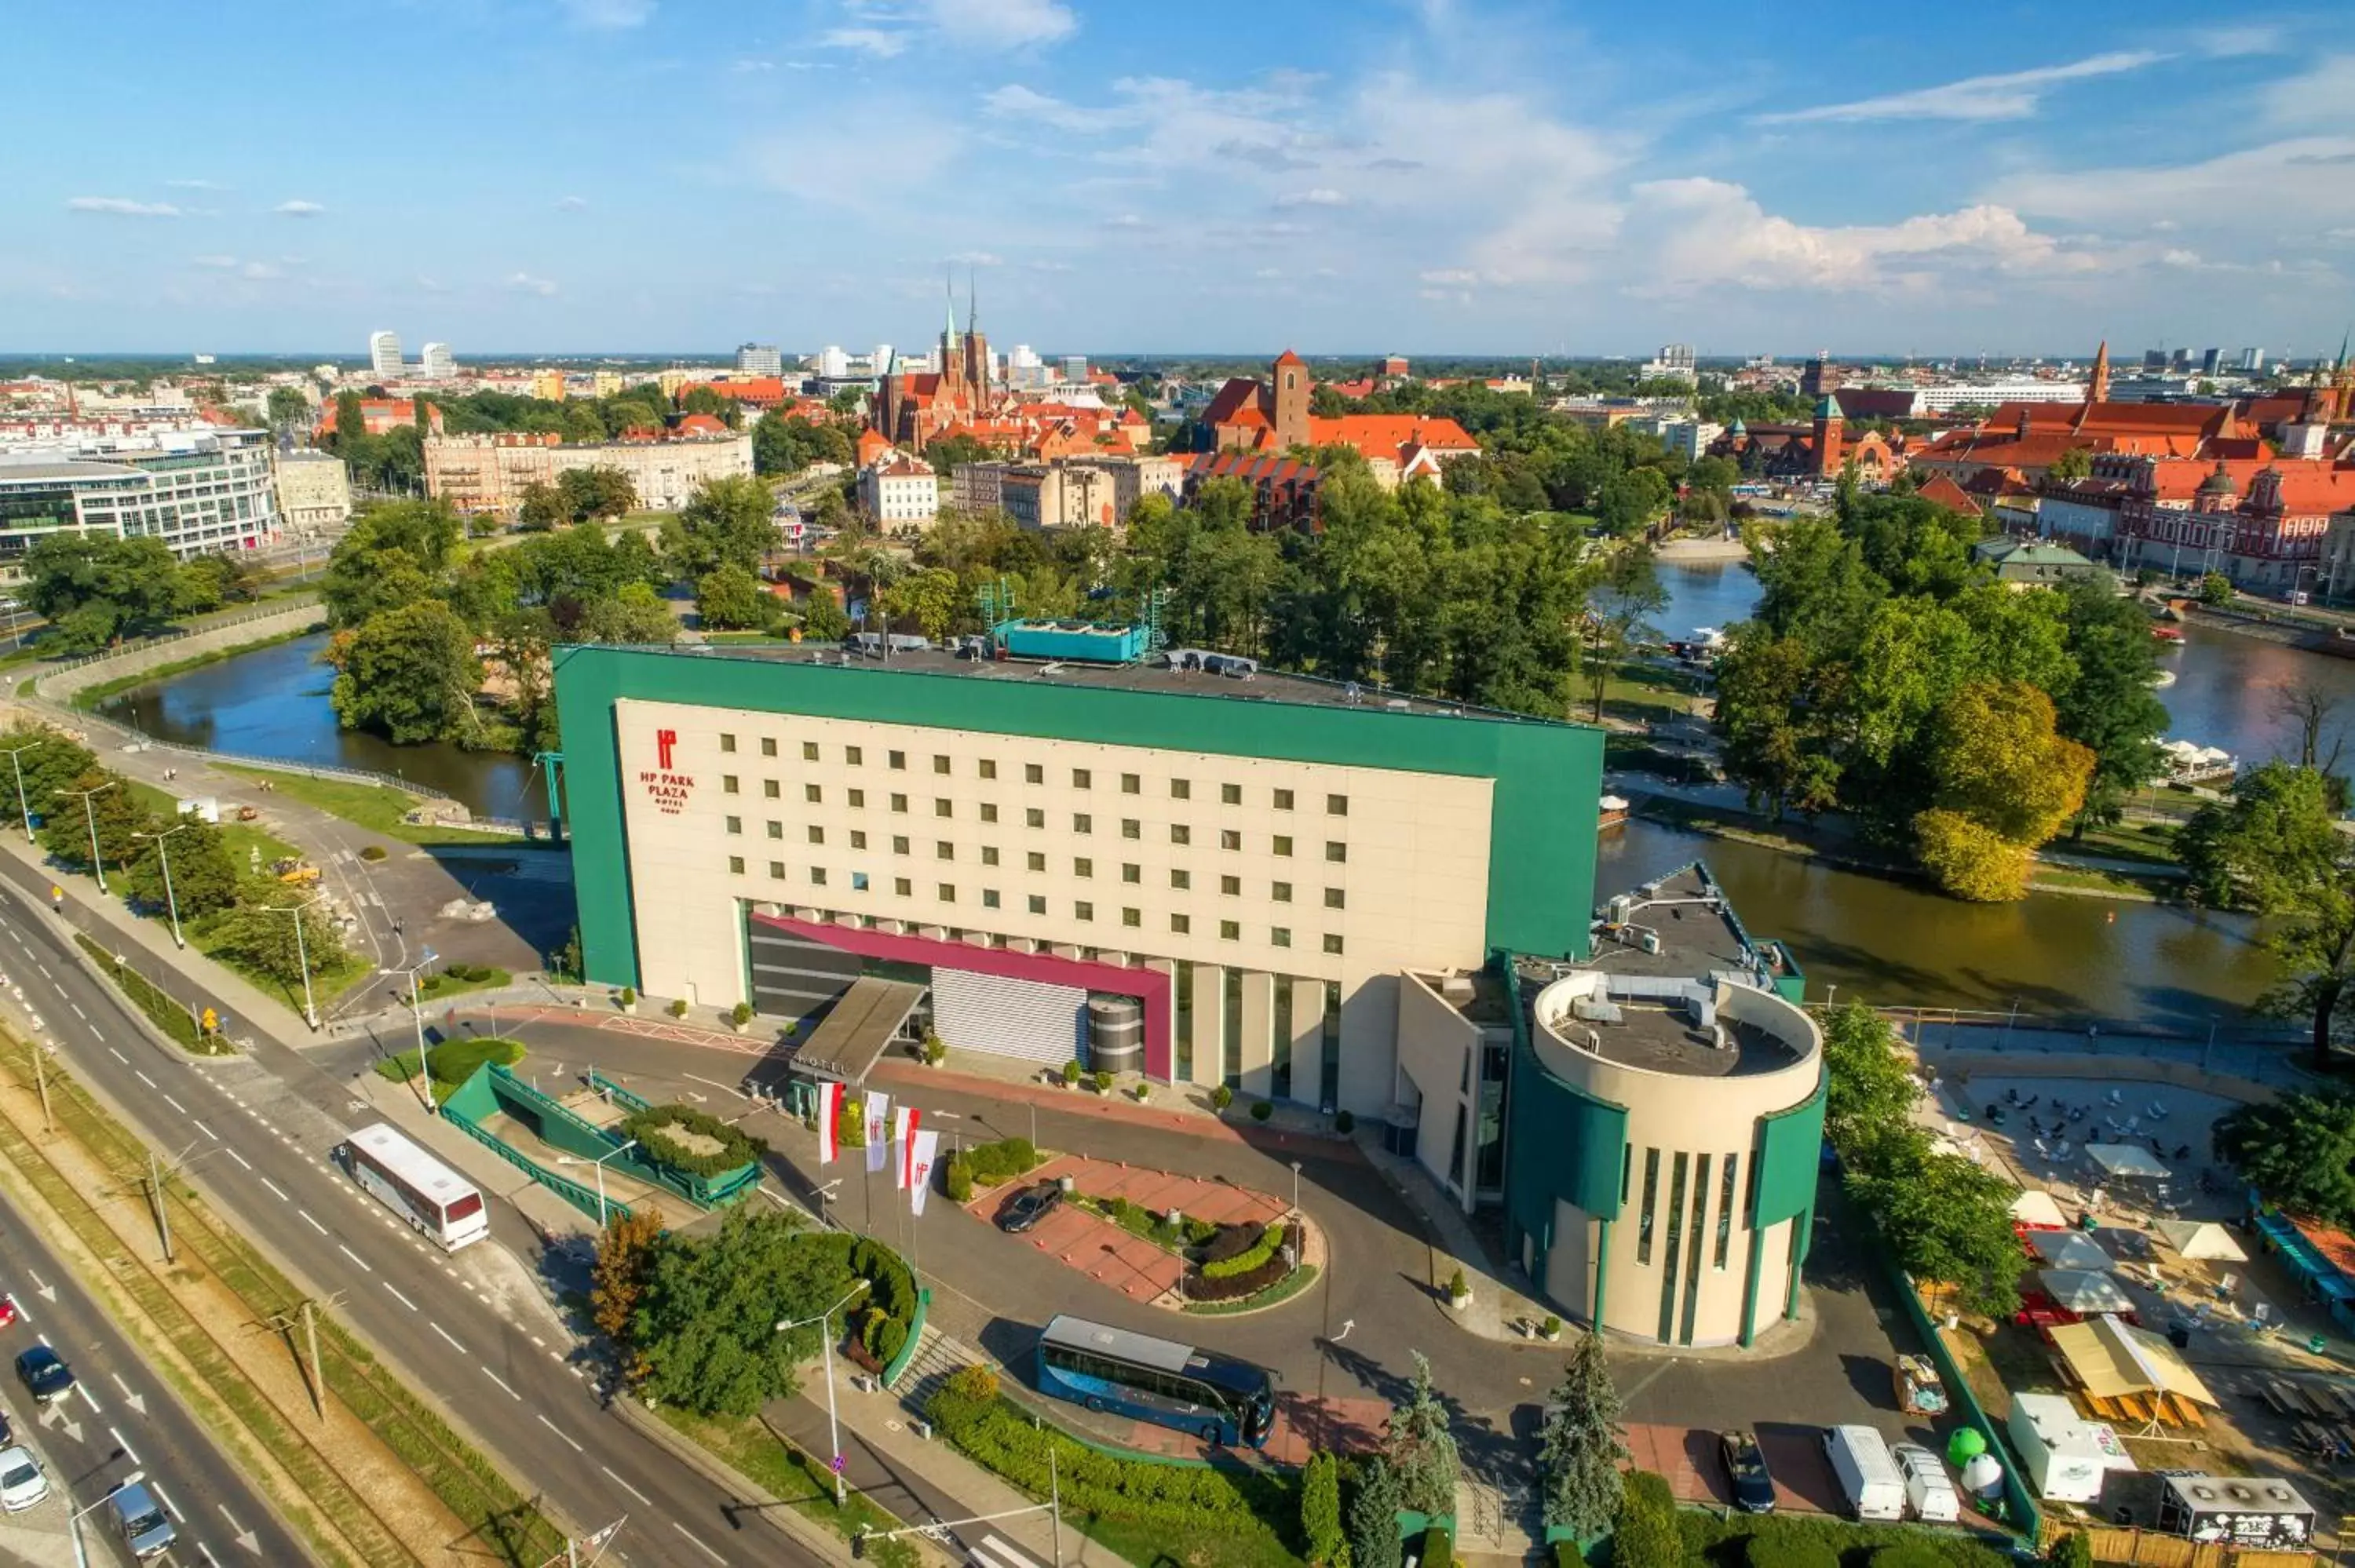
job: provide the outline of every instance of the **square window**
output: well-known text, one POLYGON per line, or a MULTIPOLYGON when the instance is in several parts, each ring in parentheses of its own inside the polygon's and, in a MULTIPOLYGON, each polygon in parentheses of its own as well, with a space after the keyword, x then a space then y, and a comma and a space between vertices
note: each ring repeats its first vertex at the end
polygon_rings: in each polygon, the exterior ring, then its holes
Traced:
POLYGON ((904 814, 908 809, 908 797, 903 793, 893 792, 890 797, 890 808, 892 812, 904 814))
POLYGON ((1029 852, 1026 856, 1027 869, 1035 873, 1043 873, 1046 868, 1046 857, 1042 852, 1029 852))
POLYGON ((1220 833, 1220 848, 1225 851, 1239 851, 1242 848, 1241 835, 1239 831, 1224 830, 1220 833))
POLYGON ((805 799, 807 803, 822 803, 823 794, 821 786, 814 783, 805 785, 805 799))
POLYGON ((783 836, 783 823, 780 821, 771 820, 766 822, 767 836, 773 840, 781 840, 783 836))
POLYGON ((1345 863, 1347 859, 1347 845, 1339 842, 1328 841, 1326 844, 1325 858, 1331 863, 1345 863))
POLYGON ((994 779, 997 777, 996 762, 993 759, 984 758, 977 760, 978 776, 985 779, 994 779))
POLYGON ((997 806, 994 803, 985 802, 979 805, 980 821, 986 823, 996 823, 998 820, 997 806))
POLYGON ((1190 889, 1190 873, 1181 869, 1177 869, 1170 872, 1170 885, 1173 888, 1182 890, 1190 889))
POLYGON ((891 840, 892 851, 895 854, 905 855, 910 853, 910 839, 903 835, 894 835, 891 840))
POLYGON ((813 824, 806 828, 807 842, 815 844, 823 844, 825 841, 825 832, 823 827, 813 824))
POLYGON ((1072 820, 1072 831, 1077 833, 1092 833, 1092 816, 1084 813, 1074 813, 1072 820))
POLYGON ((1124 863, 1122 869, 1122 881, 1126 884, 1141 884, 1141 866, 1135 863, 1124 863))
POLYGON ((936 798, 934 803, 935 816, 939 818, 948 818, 953 816, 953 803, 949 799, 936 798))
POLYGON ((1132 907, 1123 907, 1121 923, 1124 927, 1141 927, 1142 921, 1141 910, 1132 907))
POLYGON ((985 846, 980 850, 981 863, 986 866, 995 866, 999 864, 999 852, 995 846, 985 846))
POLYGON ((1092 860, 1088 858, 1076 858, 1073 863, 1073 871, 1076 877, 1090 878, 1092 874, 1092 860))
POLYGON ((729 868, 731 874, 741 874, 745 872, 745 861, 743 857, 731 855, 729 859, 729 868))
POLYGON ((1141 822, 1135 819, 1123 819, 1121 824, 1121 834, 1124 839, 1136 840, 1141 838, 1141 822))
POLYGON ((719 736, 719 749, 724 753, 733 753, 737 750, 736 737, 733 734, 722 733, 719 736))
POLYGON ((1121 791, 1125 794, 1135 795, 1141 793, 1141 776, 1135 773, 1123 773, 1121 777, 1121 791))
POLYGON ((1190 799, 1190 780, 1184 779, 1173 779, 1170 782, 1170 794, 1173 799, 1185 800, 1190 799))
POLYGON ((986 908, 996 909, 1000 907, 1001 899, 999 890, 990 889, 984 889, 981 895, 982 906, 986 908))
POLYGON ((1290 810, 1294 809, 1294 791, 1288 789, 1277 789, 1273 791, 1273 809, 1281 810, 1290 810))
POLYGON ((823 886, 826 885, 826 873, 825 869, 813 867, 809 872, 810 879, 813 885, 823 886))
POLYGON ((762 736, 761 740, 761 754, 765 757, 774 757, 778 755, 777 740, 772 736, 762 736))
POLYGON ((1173 914, 1170 917, 1170 928, 1173 933, 1182 935, 1188 934, 1190 930, 1190 917, 1183 914, 1173 914))
POLYGON ((1232 920, 1223 920, 1220 922, 1219 934, 1222 940, 1240 940, 1240 923, 1232 920))
POLYGON ((781 798, 781 784, 777 779, 763 779, 763 798, 774 800, 781 798))
POLYGON ((1026 826, 1035 829, 1044 829, 1044 809, 1031 808, 1025 810, 1026 826))
POLYGON ((850 846, 855 849, 863 850, 868 846, 868 835, 863 830, 853 830, 850 833, 850 846))
POLYGON ((1047 900, 1041 895, 1032 895, 1028 897, 1027 902, 1028 913, 1036 916, 1044 916, 1047 912, 1047 900))
POLYGON ((1273 854, 1279 857, 1290 857, 1293 853, 1293 839, 1288 836, 1278 835, 1273 839, 1272 847, 1273 854))
POLYGON ((889 768, 895 770, 904 770, 906 765, 904 750, 892 749, 888 752, 887 762, 889 768))
POLYGON ((856 746, 847 746, 845 749, 845 761, 851 766, 859 766, 863 764, 863 747, 856 746))
POLYGON ((1073 908, 1074 918, 1083 922, 1092 921, 1093 916, 1093 907, 1092 903, 1084 901, 1075 902, 1073 908))
POLYGON ((820 760, 819 744, 813 741, 805 741, 802 747, 803 760, 815 762, 820 760))
POLYGON ((944 775, 951 773, 951 759, 947 755, 936 754, 932 758, 934 774, 944 775))
POLYGON ((723 776, 722 785, 724 793, 735 794, 740 792, 740 781, 737 776, 731 774, 723 776))
POLYGON ((730 815, 725 818, 725 832, 730 834, 741 834, 742 831, 742 820, 741 816, 730 815))
POLYGON ((1230 896, 1239 896, 1241 893, 1241 877, 1233 875, 1221 875, 1220 880, 1220 890, 1222 895, 1230 896))
POLYGON ((1337 934, 1327 934, 1323 938, 1323 949, 1325 953, 1332 955, 1341 955, 1344 950, 1343 938, 1337 934))
POLYGON ((1033 763, 1025 765, 1025 782, 1031 784, 1039 784, 1043 782, 1043 765, 1033 763))
POLYGON ((852 789, 847 790, 847 797, 848 804, 854 808, 864 809, 864 790, 860 789, 852 789))
POLYGON ((869 890, 869 874, 863 872, 853 872, 851 875, 851 887, 854 892, 865 892, 869 890))
POLYGON ((1329 815, 1345 816, 1348 815, 1348 797, 1341 794, 1328 794, 1327 798, 1327 810, 1329 815))
POLYGON ((1185 824, 1173 824, 1170 828, 1170 842, 1177 844, 1190 844, 1190 829, 1185 824))
POLYGON ((911 880, 904 877, 894 878, 894 892, 897 896, 906 897, 911 895, 912 888, 911 880))
POLYGON ((1293 889, 1292 885, 1287 882, 1275 882, 1271 885, 1271 897, 1273 901, 1288 903, 1292 901, 1293 889))
POLYGON ((952 904, 955 899, 955 887, 952 885, 942 884, 937 885, 937 895, 940 902, 952 904))
POLYGON ((1328 887, 1324 890, 1324 906, 1328 908, 1338 909, 1345 907, 1345 894, 1343 888, 1328 887))
POLYGON ((1241 786, 1236 783, 1224 783, 1220 785, 1221 792, 1221 804, 1237 805, 1241 804, 1241 786))
POLYGON ((944 861, 954 860, 954 851, 953 842, 946 841, 936 841, 934 858, 944 861))
POLYGON ((784 863, 778 861, 770 861, 768 864, 768 873, 771 878, 782 880, 786 876, 786 870, 784 863))
POLYGON ((1092 770, 1087 768, 1073 768, 1071 774, 1071 781, 1073 789, 1092 789, 1092 770))
POLYGON ((1291 930, 1284 927, 1271 928, 1270 940, 1272 946, 1279 948, 1287 948, 1291 946, 1291 930))

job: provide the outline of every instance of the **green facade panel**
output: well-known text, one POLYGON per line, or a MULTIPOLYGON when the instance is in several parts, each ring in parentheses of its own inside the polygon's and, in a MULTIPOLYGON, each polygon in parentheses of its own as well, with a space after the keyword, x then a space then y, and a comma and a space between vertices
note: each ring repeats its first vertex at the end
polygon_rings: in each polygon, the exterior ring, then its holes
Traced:
POLYGON ((615 704, 629 699, 1489 779, 1493 781, 1487 931, 1488 945, 1531 954, 1582 958, 1593 908, 1603 741, 1600 730, 1547 721, 1446 715, 993 679, 950 673, 602 647, 565 647, 554 652, 555 691, 564 741, 565 800, 587 978, 608 985, 638 984, 615 704))
POLYGON ((1816 1091, 1806 1099, 1786 1109, 1760 1118, 1759 1172, 1753 1224, 1760 1231, 1810 1211, 1816 1198, 1823 1133, 1825 1090, 1820 1078, 1816 1091))

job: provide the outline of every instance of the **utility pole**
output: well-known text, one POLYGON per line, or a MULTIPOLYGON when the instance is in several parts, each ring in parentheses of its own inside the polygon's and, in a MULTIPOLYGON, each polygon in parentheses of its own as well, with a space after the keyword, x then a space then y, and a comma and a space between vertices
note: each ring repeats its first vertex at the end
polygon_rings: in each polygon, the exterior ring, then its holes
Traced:
POLYGON ((56 794, 79 796, 84 801, 94 873, 99 891, 102 894, 109 892, 104 878, 102 859, 95 829, 94 795, 115 788, 112 781, 86 790, 61 789, 55 790, 56 794))
POLYGON ((45 1133, 54 1133, 54 1126, 46 1078, 43 1046, 38 1040, 28 1041, 38 1097, 42 1107, 45 1133))
POLYGON ((176 910, 176 900, 169 865, 166 842, 170 836, 194 824, 185 821, 159 833, 139 833, 133 836, 155 841, 157 846, 176 947, 185 948, 186 945, 176 910))
POLYGON ((324 1383, 316 1335, 316 1319, 313 1301, 306 1297, 301 1304, 301 1317, 306 1340, 311 1368, 314 1411, 324 1421, 324 1383))
POLYGON ((1051 1441, 1049 1446, 1050 1478, 1050 1520, 1052 1532, 1051 1559, 1050 1568, 1060 1568, 1060 1500, 1059 1479, 1055 1448, 1051 1441))
POLYGON ((14 769, 21 819, 28 844, 34 843, 36 840, 26 799, 20 758, 23 751, 37 748, 44 743, 38 741, 6 750, 14 769))
POLYGON ((160 1163, 152 1148, 148 1155, 150 1172, 150 1190, 152 1205, 161 1238, 164 1261, 168 1265, 174 1263, 175 1257, 163 1188, 163 1180, 160 1163))

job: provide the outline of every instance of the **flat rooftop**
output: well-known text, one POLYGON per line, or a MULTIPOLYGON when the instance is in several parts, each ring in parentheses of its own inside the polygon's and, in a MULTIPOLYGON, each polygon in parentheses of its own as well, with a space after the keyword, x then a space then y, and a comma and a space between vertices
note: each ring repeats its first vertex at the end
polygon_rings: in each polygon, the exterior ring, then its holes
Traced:
POLYGON ((1614 924, 1610 917, 1615 900, 1597 911, 1603 924, 1596 933, 1593 956, 1585 967, 1617 974, 1702 977, 1720 970, 1748 969, 1753 961, 1753 949, 1727 897, 1698 861, 1625 894, 1629 900, 1624 924, 1614 924), (1646 931, 1657 936, 1657 952, 1647 951, 1641 939, 1646 931))
POLYGON ((1588 1043, 1580 1031, 1593 1030, 1592 1041, 1603 1060, 1643 1070, 1696 1077, 1732 1077, 1774 1072, 1798 1060, 1798 1053, 1771 1032, 1720 1015, 1714 1033, 1695 1029, 1683 1007, 1617 999, 1623 1018, 1616 1024, 1565 1018, 1556 1033, 1577 1044, 1588 1043), (1727 1044, 1716 1044, 1721 1033, 1727 1044))
POLYGON ((1550 726, 1560 722, 1457 702, 1409 695, 1370 685, 1337 682, 1267 670, 1242 677, 1171 669, 1161 654, 1133 663, 1098 663, 1071 660, 975 660, 940 649, 893 652, 888 660, 845 652, 829 644, 767 647, 629 648, 623 651, 669 657, 722 659, 839 667, 850 673, 919 674, 956 679, 1219 698, 1231 701, 1347 708, 1550 726))

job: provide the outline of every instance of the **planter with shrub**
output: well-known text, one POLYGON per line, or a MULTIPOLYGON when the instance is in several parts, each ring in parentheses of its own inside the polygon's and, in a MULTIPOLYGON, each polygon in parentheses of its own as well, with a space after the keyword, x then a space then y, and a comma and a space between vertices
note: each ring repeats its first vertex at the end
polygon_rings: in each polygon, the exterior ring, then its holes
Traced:
POLYGON ((360 855, 363 860, 372 863, 378 863, 388 859, 388 852, 383 845, 370 844, 361 849, 360 855))
POLYGON ((1560 1317, 1553 1315, 1548 1315, 1540 1326, 1540 1332, 1542 1338, 1549 1342, 1555 1342, 1561 1339, 1563 1326, 1560 1317))
POLYGON ((1255 1121, 1265 1122, 1271 1118, 1274 1107, 1272 1102, 1263 1099, 1253 1102, 1249 1114, 1255 1121))
POLYGON ((1462 1268, 1458 1267, 1453 1273, 1447 1284, 1447 1295, 1450 1306, 1460 1310, 1469 1304, 1472 1295, 1470 1285, 1462 1268))
POLYGON ((668 1004, 667 1010, 672 1018, 682 1019, 686 1017, 689 1010, 689 1003, 683 998, 677 998, 668 1004))
POLYGON ((633 987, 623 986, 618 993, 616 999, 619 1009, 625 1013, 634 1014, 637 1009, 637 994, 633 987))
POLYGON ((1109 1070, 1098 1069, 1092 1075, 1092 1082, 1098 1095, 1108 1095, 1113 1087, 1114 1076, 1109 1070))
POLYGON ((1234 1097, 1233 1090, 1228 1085, 1220 1084, 1213 1088, 1210 1097, 1210 1102, 1214 1109, 1222 1112, 1231 1106, 1234 1097))
POLYGON ((928 1067, 937 1067, 943 1062, 949 1051, 945 1044, 936 1033, 927 1033, 922 1044, 922 1061, 928 1067))
POLYGON ((732 1124, 691 1107, 674 1104, 652 1106, 625 1118, 614 1130, 623 1140, 637 1139, 642 1152, 652 1161, 694 1177, 709 1178, 723 1175, 757 1161, 767 1145, 732 1124))
POLYGON ((740 1001, 730 1011, 729 1021, 734 1032, 741 1034, 747 1033, 755 1016, 755 1011, 750 1001, 740 1001))
POLYGON ((1352 1113, 1345 1109, 1337 1113, 1334 1123, 1335 1131, 1347 1136, 1354 1131, 1355 1120, 1352 1113))
POLYGON ((1075 1058, 1066 1062, 1060 1071, 1061 1081, 1068 1087, 1075 1087, 1081 1079, 1083 1070, 1079 1061, 1075 1058))

